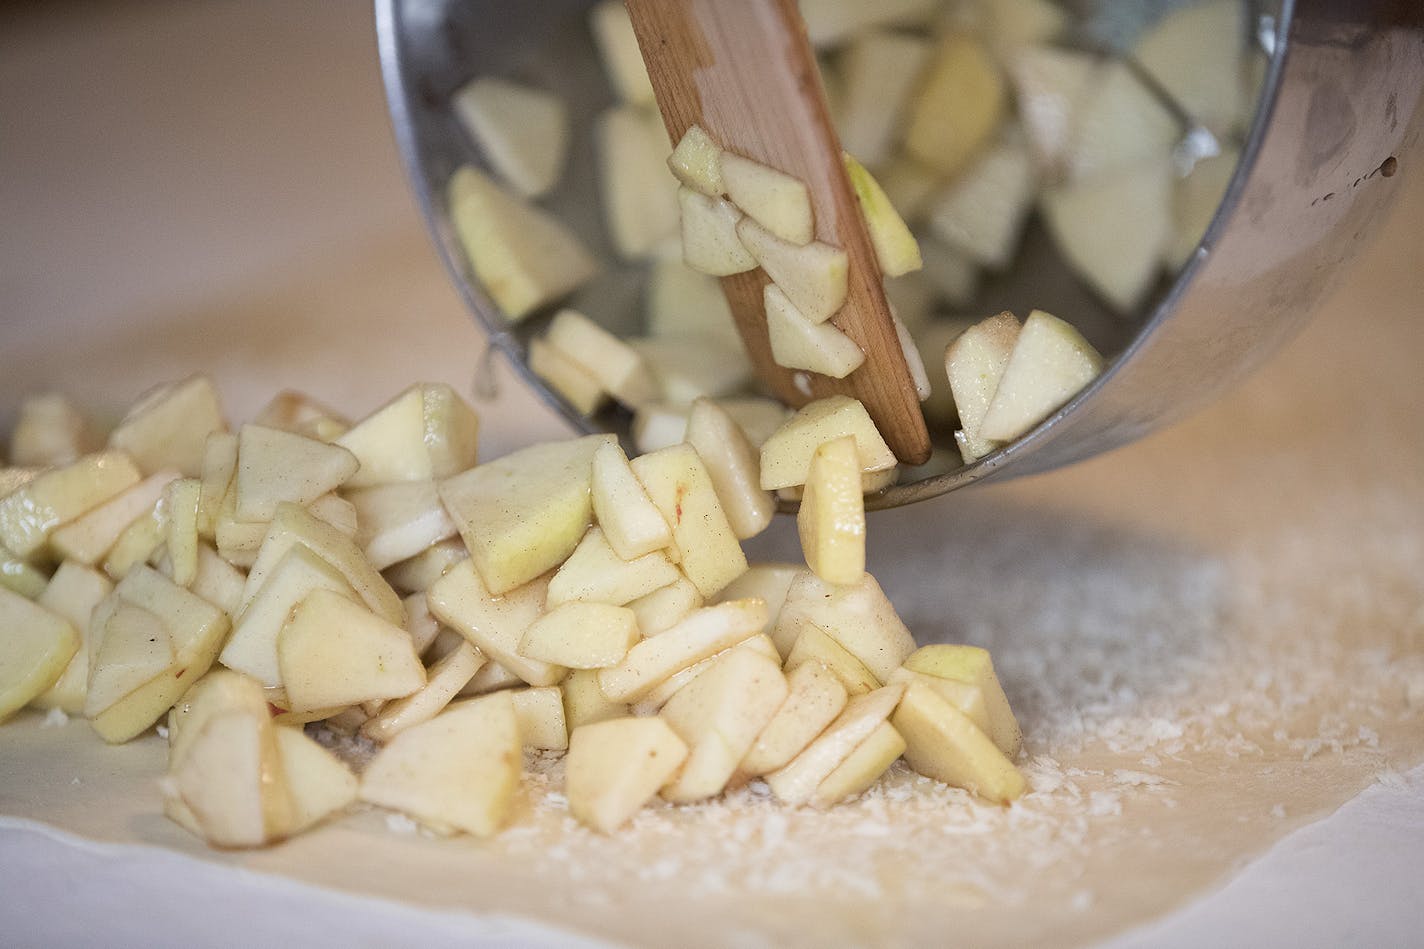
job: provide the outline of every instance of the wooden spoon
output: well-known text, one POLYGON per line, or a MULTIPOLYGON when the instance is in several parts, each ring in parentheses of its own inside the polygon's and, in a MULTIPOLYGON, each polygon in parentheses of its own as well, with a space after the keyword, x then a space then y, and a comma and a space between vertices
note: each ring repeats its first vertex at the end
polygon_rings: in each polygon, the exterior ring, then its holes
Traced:
POLYGON ((771 355, 763 301, 767 276, 760 269, 722 278, 723 287, 756 373, 779 399, 796 406, 836 393, 859 398, 900 462, 922 465, 932 450, 924 419, 884 294, 881 273, 842 160, 842 148, 829 116, 812 48, 794 0, 625 0, 668 132, 674 144, 696 123, 724 148, 794 176, 808 184, 815 218, 815 239, 845 249, 849 264, 847 302, 831 321, 862 348, 867 360, 841 380, 778 366, 771 355))

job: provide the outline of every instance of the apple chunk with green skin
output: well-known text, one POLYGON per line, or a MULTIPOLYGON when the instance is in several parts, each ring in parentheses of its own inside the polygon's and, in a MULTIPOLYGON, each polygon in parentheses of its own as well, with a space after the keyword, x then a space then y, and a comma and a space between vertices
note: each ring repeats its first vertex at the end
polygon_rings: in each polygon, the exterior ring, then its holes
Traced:
POLYGON ((921 269, 923 262, 917 240, 872 174, 852 154, 844 153, 843 159, 883 275, 893 278, 921 269))
POLYGON ((986 722, 984 729, 1004 754, 1011 758, 1017 755, 1022 745, 1022 734, 1001 684, 995 672, 990 654, 987 649, 965 645, 937 644, 920 648, 905 660, 904 669, 935 679, 938 686, 947 683, 968 687, 980 694, 986 722))
POLYGON ((831 323, 815 323, 802 314, 775 283, 764 286, 764 307, 769 342, 774 362, 786 368, 800 369, 837 379, 844 378, 864 363, 865 353, 852 339, 831 323))
POLYGON ((662 797, 676 803, 690 803, 720 794, 757 737, 776 714, 788 693, 788 686, 777 661, 750 649, 737 647, 715 660, 707 670, 676 693, 658 713, 689 747, 689 756, 677 776, 662 789, 662 797))
POLYGON ((760 487, 759 455, 742 429, 727 410, 710 399, 699 399, 693 403, 688 419, 686 438, 701 458, 730 525, 738 539, 747 539, 761 533, 770 523, 775 512, 775 502, 771 494, 760 487))
POLYGON ((566 672, 563 667, 525 657, 519 653, 519 645, 526 631, 544 612, 548 583, 548 578, 540 578, 499 596, 492 594, 469 561, 462 561, 454 566, 426 592, 429 609, 435 617, 467 639, 495 664, 506 669, 530 685, 543 686, 557 684, 566 672))
POLYGON ((782 768, 825 730, 844 708, 849 698, 847 691, 833 672, 819 662, 806 662, 790 670, 786 676, 788 694, 775 714, 758 735, 739 766, 739 771, 748 776, 759 776, 782 768))
POLYGON ((206 441, 210 433, 227 431, 227 427, 216 388, 207 376, 197 375, 181 381, 158 387, 140 398, 110 435, 109 446, 127 453, 146 474, 174 468, 186 477, 198 477, 206 441))
POLYGON ((518 722, 509 693, 502 692, 451 707, 437 717, 397 735, 370 763, 362 776, 359 794, 362 801, 406 813, 439 833, 461 831, 482 837, 496 834, 508 820, 523 762, 518 722))
POLYGON ((810 802, 823 782, 887 721, 900 700, 904 688, 898 686, 889 686, 852 698, 831 725, 785 766, 767 775, 765 779, 777 799, 789 804, 802 804, 810 802))
POLYGON ((823 630, 860 661, 882 683, 915 649, 915 640, 872 575, 865 572, 857 583, 850 585, 831 584, 807 570, 792 583, 778 618, 774 639, 780 644, 794 641, 803 627, 814 626, 823 630))
POLYGON ((456 117, 474 140, 499 176, 525 197, 538 197, 553 188, 562 173, 569 137, 569 122, 564 102, 551 92, 488 76, 481 76, 461 88, 450 100, 456 117))
POLYGON ((509 193, 471 166, 463 166, 451 177, 448 188, 448 203, 455 230, 477 281, 506 318, 514 322, 574 290, 598 271, 597 261, 579 239, 553 215, 509 193))
POLYGON ((999 444, 981 437, 982 425, 1020 332, 1020 324, 1011 312, 1003 312, 965 329, 946 349, 944 361, 946 375, 960 421, 960 432, 956 437, 966 464, 994 450, 999 444))
POLYGON ((781 240, 799 246, 808 244, 814 236, 814 220, 809 191, 805 183, 791 175, 745 157, 722 151, 720 168, 722 183, 731 202, 758 224, 781 240))
POLYGON ((797 245, 781 239, 749 218, 743 218, 736 226, 737 237, 771 279, 785 294, 798 311, 813 323, 823 323, 841 309, 847 297, 848 279, 848 259, 844 250, 819 241, 797 245))
POLYGON ((683 185, 711 197, 723 195, 726 189, 722 177, 721 169, 722 149, 703 128, 695 124, 690 126, 679 141, 668 161, 668 167, 683 185))
POLYGON ((356 455, 361 467, 346 483, 347 488, 367 487, 395 482, 420 481, 444 478, 468 469, 476 463, 479 422, 475 411, 447 384, 423 383, 411 387, 355 425, 334 442, 356 455))
POLYGON ((1027 788, 1023 776, 990 738, 963 713, 932 688, 921 683, 910 683, 892 718, 892 722, 908 744, 904 755, 912 768, 920 773, 955 787, 963 788, 988 800, 1007 803, 1021 796, 1027 788))
POLYGON ((53 531, 139 483, 141 474, 131 458, 122 452, 111 451, 88 455, 65 467, 43 472, 0 499, 0 545, 22 558, 30 558, 42 549, 53 531))
POLYGON ((309 593, 298 605, 277 636, 277 657, 281 679, 292 711, 347 707, 372 700, 398 698, 411 694, 426 684, 425 672, 404 630, 381 619, 343 594, 319 588, 309 593))
POLYGON ((704 597, 711 597, 746 570, 747 562, 736 535, 718 498, 710 476, 696 449, 686 443, 638 457, 632 461, 632 469, 671 528, 675 548, 682 571, 704 597))
POLYGON ((865 566, 865 516, 858 457, 853 437, 846 435, 828 442, 818 448, 812 460, 797 517, 798 534, 808 567, 826 583, 852 586, 861 580, 865 566))
POLYGON ((55 684, 81 645, 80 637, 72 625, 62 617, 5 588, 0 587, 0 721, 4 720, 55 684))
POLYGON ((1024 434, 1067 402, 1100 374, 1103 367, 1102 357, 1069 323, 1042 311, 1033 311, 1027 319, 1018 337, 985 416, 981 432, 988 440, 1009 441, 1024 434))
POLYGON ((815 452, 825 441, 847 434, 854 436, 862 472, 874 472, 894 468, 897 462, 863 405, 858 400, 845 396, 833 396, 808 403, 798 411, 763 444, 761 454, 761 487, 772 490, 804 484, 815 452))
POLYGON ((754 269, 758 262, 743 244, 737 232, 744 215, 729 201, 718 197, 710 197, 687 187, 680 187, 677 193, 681 222, 681 239, 683 259, 687 266, 700 273, 712 276, 726 276, 754 269))
POLYGON ((591 481, 592 504, 595 517, 606 540, 621 559, 631 561, 669 546, 672 542, 672 535, 666 520, 637 479, 622 448, 614 442, 600 444, 593 455, 591 481))
POLYGON ((679 672, 757 634, 766 622, 766 605, 756 598, 728 602, 697 610, 673 627, 634 645, 620 664, 599 671, 599 683, 607 699, 619 702, 632 702, 643 698, 661 683, 679 672))
POLYGON ((595 435, 569 441, 535 445, 478 466, 440 483, 440 496, 470 550, 472 559, 489 591, 497 596, 519 587, 562 563, 574 550, 592 522, 591 480, 593 455, 601 445, 613 443, 613 436, 595 435))
POLYGON ((587 827, 610 834, 632 817, 676 774, 688 755, 687 745, 662 718, 621 718, 582 725, 572 732, 566 764, 566 790, 571 814, 587 827))

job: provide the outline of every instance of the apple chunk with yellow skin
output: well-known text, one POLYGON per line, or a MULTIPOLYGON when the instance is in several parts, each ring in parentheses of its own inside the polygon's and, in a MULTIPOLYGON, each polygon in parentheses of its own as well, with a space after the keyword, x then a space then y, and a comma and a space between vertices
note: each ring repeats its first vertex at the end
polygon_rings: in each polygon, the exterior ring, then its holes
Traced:
POLYGON ((696 450, 691 445, 681 444, 638 457, 632 461, 632 469, 671 528, 682 571, 704 597, 711 597, 746 570, 747 562, 736 535, 719 500, 707 469, 696 450))
POLYGON ((777 799, 789 804, 802 804, 810 802, 823 782, 887 721, 900 700, 903 689, 899 686, 887 686, 851 699, 830 726, 785 766, 767 775, 765 779, 777 799))
POLYGON ((362 775, 359 796, 363 801, 405 813, 439 833, 462 831, 482 837, 497 833, 508 820, 523 763, 519 727, 510 695, 505 691, 451 707, 440 715, 399 734, 372 760, 362 775))
MULTIPOLYGON (((948 684, 963 686, 976 691, 982 696, 983 714, 987 724, 983 728, 1004 754, 1011 758, 1017 755, 1022 744, 1022 734, 1003 688, 995 672, 990 653, 983 648, 965 645, 937 644, 919 648, 905 660, 904 669, 933 678, 937 686, 948 684)), ((974 718, 969 709, 950 699, 974 718)), ((949 691, 942 689, 940 693, 949 698, 949 691)))
POLYGON ((804 484, 815 452, 820 445, 842 435, 851 435, 855 438, 861 472, 877 472, 895 467, 897 461, 860 401, 846 396, 833 396, 808 403, 766 440, 761 450, 761 487, 772 490, 804 484))
POLYGON ((632 560, 623 560, 608 542, 605 533, 597 527, 589 529, 575 550, 554 574, 549 583, 547 605, 553 607, 576 601, 590 602, 621 606, 679 580, 681 574, 663 551, 657 550, 632 560))
POLYGON ((425 481, 448 477, 473 466, 477 459, 478 417, 472 408, 447 384, 423 383, 411 387, 361 421, 336 440, 335 444, 352 452, 360 463, 360 468, 347 482, 347 487, 355 488, 406 481, 425 481))
POLYGON ((814 218, 808 187, 800 179, 745 157, 722 151, 720 167, 722 183, 730 201, 758 224, 781 240, 800 246, 810 242, 814 234, 814 218))
POLYGON ((785 368, 800 369, 837 379, 845 377, 864 363, 865 353, 849 336, 830 323, 817 323, 807 318, 790 300, 780 287, 773 283, 766 285, 763 292, 768 339, 774 361, 785 368))
POLYGON ((860 582, 865 569, 865 515, 858 458, 853 437, 843 436, 821 445, 813 456, 797 518, 797 526, 803 553, 809 568, 825 582, 840 585, 851 585, 860 582))
POLYGON ((376 699, 398 698, 411 694, 426 684, 425 672, 404 630, 381 619, 343 594, 320 588, 307 594, 277 636, 277 661, 291 711, 346 707, 376 699))
POLYGON ((211 433, 227 431, 227 427, 216 388, 207 376, 197 375, 181 381, 161 386, 142 396, 131 408, 109 437, 109 446, 127 453, 146 474, 174 468, 186 477, 197 477, 200 473, 206 440, 211 433))
POLYGON ((629 702, 641 699, 665 680, 697 663, 754 635, 764 626, 767 608, 761 600, 749 599, 729 602, 697 610, 677 625, 633 646, 620 664, 599 671, 599 683, 606 697, 612 701, 629 702))
POLYGON ((916 682, 909 684, 891 721, 907 743, 905 758, 912 768, 920 773, 955 787, 963 788, 988 800, 1007 803, 1021 796, 1027 788, 1023 776, 990 738, 963 713, 929 686, 916 682))
POLYGON ((1068 401, 1102 372, 1103 358, 1069 323, 1037 309, 1031 313, 1019 334, 984 418, 981 434, 990 440, 1005 441, 1020 437, 1068 401))
POLYGON ((833 672, 821 663, 808 661, 791 669, 786 676, 788 694, 775 714, 758 735, 739 766, 739 772, 749 776, 759 776, 783 767, 829 726, 845 707, 849 697, 847 691, 833 672))
POLYGON ((864 573, 854 585, 831 585, 807 570, 792 583, 781 611, 774 636, 778 644, 793 642, 801 627, 814 626, 824 631, 860 661, 881 682, 886 681, 892 673, 915 649, 915 640, 872 575, 864 573))
POLYGON ((582 725, 572 732, 566 764, 566 790, 571 814, 586 826, 604 833, 611 833, 622 825, 655 796, 663 785, 676 774, 688 755, 687 745, 664 720, 653 718, 623 718, 582 725))
POLYGON ((867 738, 819 784, 808 803, 817 808, 828 808, 857 796, 869 789, 906 749, 906 742, 889 722, 881 722, 867 738))
POLYGON ((524 634, 520 642, 519 652, 526 657, 568 668, 595 669, 613 666, 622 661, 628 650, 639 638, 635 614, 628 608, 597 602, 571 601, 553 608, 535 621, 524 634))
POLYGON ((42 709, 58 708, 71 715, 82 715, 87 687, 89 660, 89 624, 93 609, 112 592, 113 585, 102 573, 67 560, 59 568, 35 601, 37 605, 65 619, 79 633, 80 645, 56 682, 47 691, 35 698, 31 704, 42 709))
POLYGON ((797 310, 813 323, 823 323, 840 310, 846 300, 848 284, 848 259, 844 250, 819 241, 798 245, 781 239, 749 218, 743 218, 736 226, 737 237, 771 279, 784 293, 797 310))
POLYGON ((592 460, 591 490, 594 515, 607 542, 622 560, 631 561, 669 546, 672 542, 672 534, 665 518, 651 500, 634 473, 621 447, 614 442, 598 445, 592 460))
POLYGON ((80 636, 70 623, 62 617, 5 588, 0 587, 0 722, 55 684, 81 645, 80 636))
POLYGON ((559 565, 572 553, 592 522, 591 484, 593 455, 600 445, 611 443, 614 436, 596 435, 569 441, 535 445, 481 465, 440 483, 440 496, 470 550, 473 563, 493 595, 506 593, 559 565))
POLYGON ((668 161, 668 167, 683 185, 711 197, 721 196, 726 190, 721 171, 722 149, 703 128, 695 124, 690 126, 679 141, 668 161))
POLYGON ((698 399, 693 404, 688 417, 686 441, 694 447, 703 462, 728 521, 738 539, 746 539, 757 535, 769 525, 775 512, 775 503, 771 494, 760 487, 759 456, 743 430, 724 408, 710 399, 698 399))
POLYGON ((911 109, 904 143, 907 154, 947 177, 956 175, 968 164, 998 128, 1008 103, 1004 84, 992 56, 977 39, 958 33, 948 33, 942 40, 911 109))
POLYGON ((528 658, 520 654, 519 645, 527 630, 544 612, 548 586, 548 578, 540 578, 499 596, 494 595, 486 586, 470 562, 462 561, 454 566, 427 591, 428 606, 434 616, 476 646, 492 663, 502 667, 530 685, 543 686, 557 684, 566 672, 563 667, 528 658))
POLYGON ((873 175, 852 154, 844 153, 843 159, 883 275, 892 278, 922 269, 923 263, 918 242, 873 175))
POLYGON ((807 664, 824 665, 841 683, 844 689, 851 695, 863 694, 879 688, 882 683, 864 664, 824 631, 812 623, 796 626, 796 636, 786 651, 785 666, 789 672, 807 664))
POLYGON ((1020 324, 1013 314, 1006 311, 982 321, 964 330, 946 349, 944 359, 946 375, 960 422, 960 435, 956 435, 966 464, 994 450, 999 444, 981 436, 982 425, 1020 332, 1020 324))
POLYGON ((753 650, 737 647, 715 660, 706 671, 677 692, 658 713, 688 745, 689 755, 678 775, 662 789, 662 797, 676 803, 690 803, 720 794, 756 738, 775 715, 789 691, 777 661, 753 650))
POLYGON ((54 530, 139 483, 142 475, 131 458, 122 452, 111 451, 88 455, 68 466, 41 473, 0 499, 0 545, 22 558, 30 558, 40 551, 54 530))

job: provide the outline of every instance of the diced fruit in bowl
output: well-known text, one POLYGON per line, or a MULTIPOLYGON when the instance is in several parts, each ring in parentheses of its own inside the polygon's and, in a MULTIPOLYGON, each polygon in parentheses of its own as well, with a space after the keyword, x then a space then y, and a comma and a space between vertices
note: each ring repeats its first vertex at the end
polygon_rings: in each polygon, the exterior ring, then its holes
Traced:
POLYGON ((478 77, 459 90, 451 100, 455 114, 500 177, 523 196, 533 198, 544 194, 556 185, 562 172, 568 148, 569 124, 566 107, 560 98, 547 91, 492 77, 478 77))

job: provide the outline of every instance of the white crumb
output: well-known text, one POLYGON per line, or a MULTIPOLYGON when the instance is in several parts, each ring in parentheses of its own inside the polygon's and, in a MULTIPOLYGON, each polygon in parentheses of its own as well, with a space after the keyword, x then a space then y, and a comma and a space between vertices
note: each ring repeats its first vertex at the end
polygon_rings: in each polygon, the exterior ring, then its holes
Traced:
POLYGON ((420 827, 417 822, 403 814, 391 812, 385 815, 384 823, 387 830, 393 833, 410 835, 419 833, 420 827))
POLYGON ((53 727, 61 727, 67 725, 71 718, 60 708, 51 708, 46 714, 41 725, 46 728, 53 727))

